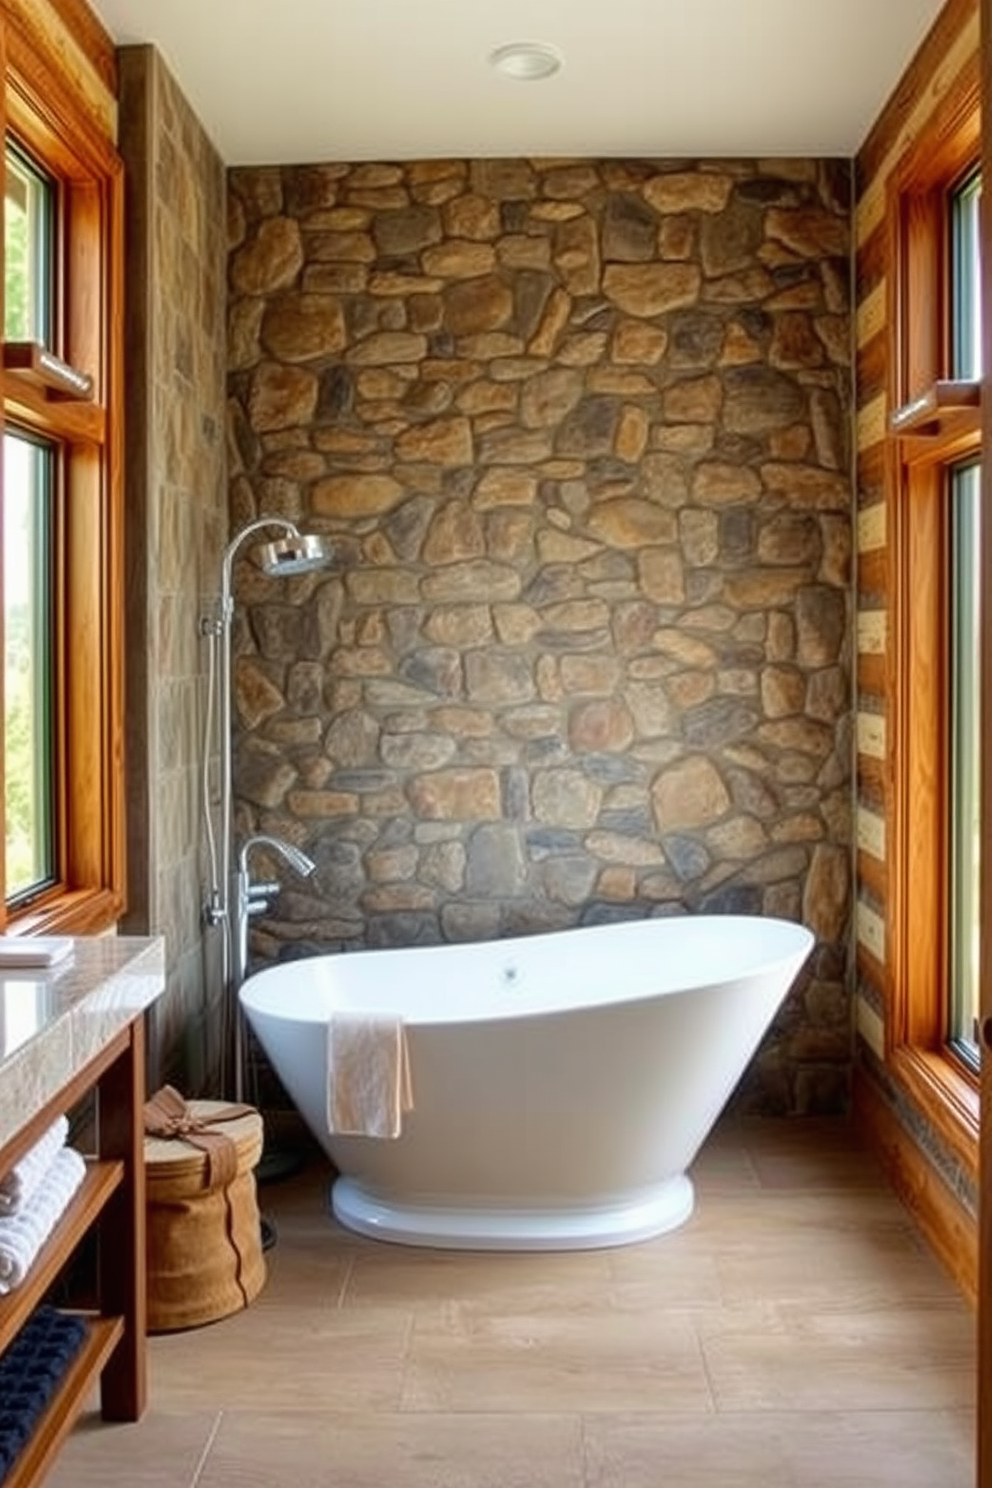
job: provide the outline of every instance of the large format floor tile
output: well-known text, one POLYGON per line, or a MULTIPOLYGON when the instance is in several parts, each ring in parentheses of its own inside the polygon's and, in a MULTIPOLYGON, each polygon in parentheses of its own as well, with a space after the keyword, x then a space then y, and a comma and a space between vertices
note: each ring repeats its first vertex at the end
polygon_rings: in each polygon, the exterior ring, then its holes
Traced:
POLYGON ((658 1488, 669 1484, 687 1488, 853 1488, 972 1488, 974 1474, 971 1414, 929 1411, 832 1413, 813 1411, 805 1413, 724 1413, 705 1419, 691 1416, 662 1419, 652 1415, 591 1417, 585 1423, 589 1488, 658 1488))
POLYGON ((425 1312, 458 1305, 464 1310, 479 1313, 537 1315, 594 1311, 601 1308, 610 1283, 610 1262, 606 1251, 552 1254, 464 1252, 377 1245, 369 1246, 354 1258, 341 1302, 344 1307, 393 1306, 425 1312))
POLYGON ((253 1415, 237 1411, 224 1416, 198 1488, 585 1488, 581 1425, 578 1417, 531 1414, 523 1418, 489 1413, 478 1415, 337 1415, 311 1412, 253 1415))
POLYGON ((349 1234, 327 1212, 328 1167, 318 1158, 304 1171, 260 1190, 261 1207, 277 1228, 265 1291, 248 1311, 208 1327, 150 1340, 151 1409, 135 1427, 107 1427, 90 1414, 71 1437, 50 1481, 55 1488, 530 1488, 973 1488, 974 1317, 924 1246, 881 1174, 845 1123, 724 1121, 694 1164, 697 1206, 689 1223, 671 1235, 628 1247, 563 1255, 467 1253, 389 1246, 349 1234))
POLYGON ((46 1488, 107 1488, 107 1484, 130 1488, 188 1488, 195 1482, 219 1424, 219 1413, 195 1409, 173 1412, 151 1406, 139 1424, 105 1424, 94 1409, 80 1420, 50 1477, 46 1481, 46 1488))
POLYGON ((401 1310, 355 1311, 298 1306, 284 1308, 258 1304, 241 1314, 192 1333, 171 1335, 152 1341, 150 1385, 152 1399, 169 1409, 210 1407, 214 1409, 303 1407, 366 1411, 397 1409, 402 1388, 411 1317, 401 1310))
POLYGON ((407 1410, 468 1411, 488 1408, 502 1412, 636 1410, 708 1412, 713 1405, 697 1334, 689 1319, 659 1309, 622 1314, 607 1308, 575 1316, 538 1314, 481 1317, 458 1308, 438 1320, 415 1320, 401 1405, 407 1410))
POLYGON ((355 1258, 350 1246, 332 1243, 326 1231, 304 1229, 296 1234, 283 1220, 278 1242, 267 1255, 267 1281, 257 1305, 269 1311, 295 1307, 314 1309, 339 1308, 346 1291, 355 1258))
POLYGON ((909 1306, 870 1310, 835 1305, 823 1310, 787 1304, 744 1305, 733 1313, 713 1312, 696 1319, 716 1404, 720 1411, 877 1411, 968 1408, 973 1402, 975 1356, 972 1320, 962 1308, 909 1306))

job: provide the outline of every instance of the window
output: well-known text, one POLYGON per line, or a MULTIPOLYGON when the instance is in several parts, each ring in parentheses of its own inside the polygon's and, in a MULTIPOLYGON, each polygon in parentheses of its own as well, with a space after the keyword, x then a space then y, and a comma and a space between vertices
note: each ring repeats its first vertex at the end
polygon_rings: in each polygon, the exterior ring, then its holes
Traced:
POLYGON ((980 655, 979 640, 980 558, 979 535, 981 487, 980 465, 974 461, 954 467, 949 473, 948 606, 948 673, 949 683, 948 744, 948 1038, 952 1047, 973 1067, 978 1067, 980 916, 979 883, 980 851, 980 655))
POLYGON ((951 331, 951 377, 957 380, 979 380, 982 368, 981 341, 981 253, 980 226, 981 174, 974 170, 949 195, 949 315, 951 331))
POLYGON ((5 799, 6 844, 5 879, 7 900, 13 905, 33 897, 57 880, 54 828, 57 812, 53 724, 56 699, 54 660, 53 476, 56 451, 52 445, 7 432, 3 447, 4 493, 3 515, 5 672, 4 677, 5 799))
MULTIPOLYGON (((54 596, 57 588, 52 548, 54 481, 59 449, 52 442, 27 437, 12 430, 4 435, 3 576, 5 657, 4 684, 5 887, 8 903, 23 902, 55 882, 57 866, 53 830, 57 812, 54 771, 54 596)), ((55 320, 55 183, 15 147, 7 147, 4 213, 4 341, 51 345, 55 320)))
MULTIPOLYGON (((953 466, 948 473, 947 649, 948 661, 948 852, 948 1039, 953 1049, 976 1071, 980 1060, 978 1042, 980 927, 980 684, 980 540, 981 466, 976 460, 953 466)), ((975 170, 951 191, 948 204, 950 361, 953 380, 978 382, 982 370, 980 201, 982 175, 975 170)))
POLYGON ((55 235, 54 226, 55 184, 14 146, 8 146, 6 153, 6 180, 4 225, 5 283, 4 306, 4 339, 8 341, 30 341, 51 345, 54 320, 54 295, 55 235))
POLYGON ((980 578, 979 571, 981 314, 977 98, 971 98, 911 152, 898 174, 890 204, 895 286, 890 398, 893 437, 888 482, 892 526, 890 583, 893 642, 891 757, 893 841, 890 857, 890 971, 887 1061, 899 1080, 945 1140, 973 1166, 976 1160, 978 1109, 976 1018, 978 1009, 980 793, 980 578))
POLYGON ((121 166, 111 143, 95 125, 92 111, 59 71, 59 59, 0 13, 6 71, 3 76, 4 172, 4 260, 0 378, 3 401, 0 618, 4 658, 1 750, 5 844, 1 873, 0 930, 22 933, 56 930, 89 932, 112 925, 122 911, 123 857, 120 390, 121 166))

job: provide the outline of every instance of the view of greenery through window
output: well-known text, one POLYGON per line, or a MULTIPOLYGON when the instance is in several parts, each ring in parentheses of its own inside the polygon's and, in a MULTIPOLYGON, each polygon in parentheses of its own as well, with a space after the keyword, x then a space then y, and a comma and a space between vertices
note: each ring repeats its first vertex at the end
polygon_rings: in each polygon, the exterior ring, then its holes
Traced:
MULTIPOLYGON (((55 446, 6 432, 3 447, 4 493, 3 533, 5 670, 4 767, 6 838, 6 896, 15 899, 52 880, 55 872, 52 812, 53 789, 51 608, 52 592, 49 509, 55 446)), ((4 333, 7 340, 46 340, 51 308, 47 266, 51 259, 51 190, 48 181, 8 147, 4 219, 5 277, 4 333)))
POLYGON ((50 782, 50 639, 47 550, 47 501, 49 449, 9 434, 4 437, 4 502, 5 746, 6 880, 8 898, 15 898, 52 877, 50 782))
POLYGON ((4 224, 5 275, 4 338, 13 341, 33 340, 48 343, 51 315, 50 267, 52 259, 52 186, 49 180, 15 149, 8 145, 6 152, 6 178, 4 224))

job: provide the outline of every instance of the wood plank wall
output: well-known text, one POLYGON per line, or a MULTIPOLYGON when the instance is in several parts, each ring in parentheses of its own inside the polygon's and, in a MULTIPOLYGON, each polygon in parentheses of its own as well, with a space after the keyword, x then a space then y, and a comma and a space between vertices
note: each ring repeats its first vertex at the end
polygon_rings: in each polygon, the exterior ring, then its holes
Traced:
POLYGON ((887 211, 888 188, 897 166, 949 98, 974 85, 979 63, 979 0, 949 0, 861 148, 856 161, 855 280, 857 508, 857 670, 855 847, 857 859, 856 950, 856 1017, 860 1056, 855 1085, 857 1112, 926 1234, 967 1295, 975 1295, 977 1252, 974 1218, 955 1192, 950 1176, 955 1165, 897 1083, 886 1078, 886 1009, 889 992, 888 926, 895 887, 889 871, 893 794, 890 722, 892 716, 893 638, 889 618, 889 551, 891 484, 885 477, 891 453, 885 437, 893 382, 890 372, 892 252, 887 211))

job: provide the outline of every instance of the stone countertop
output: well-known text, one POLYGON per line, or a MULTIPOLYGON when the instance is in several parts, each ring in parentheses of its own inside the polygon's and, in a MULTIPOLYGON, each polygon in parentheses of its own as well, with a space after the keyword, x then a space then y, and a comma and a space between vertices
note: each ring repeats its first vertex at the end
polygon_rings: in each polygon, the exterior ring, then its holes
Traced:
POLYGON ((0 1149, 12 1140, 46 1102, 54 1097, 116 1034, 155 1001, 165 987, 165 949, 162 937, 76 937, 71 957, 51 968, 5 968, 0 971, 0 1149))

